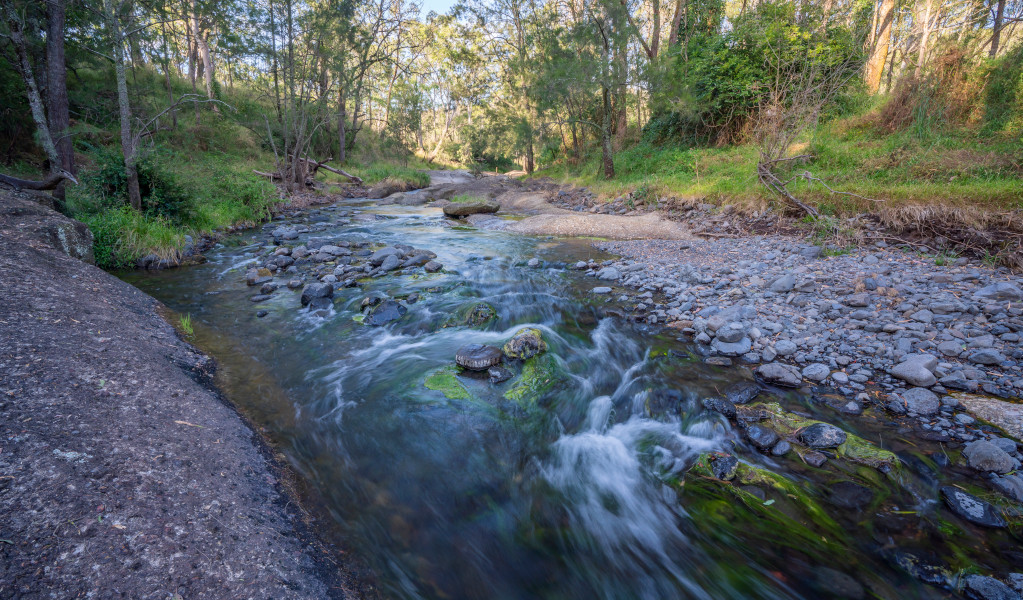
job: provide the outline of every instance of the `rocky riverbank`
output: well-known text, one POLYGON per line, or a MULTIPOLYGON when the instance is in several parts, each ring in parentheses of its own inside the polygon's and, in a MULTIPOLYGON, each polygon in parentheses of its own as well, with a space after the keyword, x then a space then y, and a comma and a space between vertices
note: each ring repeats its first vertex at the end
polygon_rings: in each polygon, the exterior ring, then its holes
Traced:
POLYGON ((980 446, 984 458, 969 459, 979 474, 1015 500, 1023 501, 1023 479, 1013 473, 1020 465, 1017 445, 991 424, 1017 437, 1022 424, 1018 401, 1023 392, 1023 292, 1019 275, 964 260, 950 265, 936 265, 933 258, 883 244, 826 257, 820 247, 786 237, 752 237, 681 242, 656 240, 598 243, 599 248, 622 256, 621 260, 574 265, 595 279, 593 291, 625 306, 633 319, 676 328, 709 363, 750 365, 760 380, 771 385, 808 388, 820 401, 845 414, 859 414, 868 410, 887 412, 897 427, 933 441, 968 443, 991 440, 999 447, 980 446))
POLYGON ((289 493, 288 472, 242 418, 209 387, 213 361, 179 339, 173 328, 159 316, 160 305, 150 297, 80 259, 88 259, 92 240, 84 226, 14 194, 0 197, 0 375, 0 598, 126 597, 131 598, 345 598, 346 581, 310 528, 311 520, 289 493))

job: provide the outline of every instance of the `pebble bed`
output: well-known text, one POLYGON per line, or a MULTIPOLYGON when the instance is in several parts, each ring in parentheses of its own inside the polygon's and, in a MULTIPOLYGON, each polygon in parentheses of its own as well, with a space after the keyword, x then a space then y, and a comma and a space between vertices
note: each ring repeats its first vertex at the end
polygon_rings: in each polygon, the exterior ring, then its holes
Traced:
MULTIPOLYGON (((1018 446, 968 415, 959 398, 968 393, 1011 399, 1023 396, 1023 279, 1005 268, 992 268, 963 258, 939 267, 933 258, 882 243, 827 257, 821 247, 782 237, 757 237, 686 241, 645 240, 597 243, 600 249, 622 257, 618 260, 573 264, 596 280, 592 292, 627 306, 633 319, 677 328, 706 360, 720 364, 745 363, 753 367, 760 381, 785 387, 811 387, 839 412, 857 415, 867 408, 880 408, 906 418, 924 439, 967 443, 985 440, 1004 440, 998 469, 980 469, 981 475, 1002 475, 1020 467, 1018 446)), ((1023 501, 1023 479, 1013 473, 1002 478, 1016 499, 1023 501)))

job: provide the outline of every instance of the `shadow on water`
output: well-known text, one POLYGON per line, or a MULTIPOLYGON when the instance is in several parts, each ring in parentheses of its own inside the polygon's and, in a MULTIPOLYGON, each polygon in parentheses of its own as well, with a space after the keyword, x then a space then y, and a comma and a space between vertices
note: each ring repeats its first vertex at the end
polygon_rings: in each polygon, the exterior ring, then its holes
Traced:
MULTIPOLYGON (((554 263, 602 257, 586 243, 540 239, 449 226, 436 209, 376 208, 356 202, 316 213, 328 228, 308 236, 383 244, 403 243, 436 252, 445 272, 401 274, 365 281, 363 288, 339 289, 327 314, 300 309, 299 292, 280 288, 269 301, 254 306, 243 276, 273 245, 261 231, 233 237, 211 252, 205 265, 159 273, 127 273, 124 277, 180 313, 191 313, 198 343, 218 359, 224 392, 255 422, 267 429, 297 470, 320 493, 350 547, 372 564, 387 595, 405 598, 690 598, 947 597, 939 587, 923 586, 891 564, 890 551, 908 545, 925 549, 935 542, 920 524, 935 509, 927 504, 938 477, 925 461, 934 450, 891 439, 891 431, 867 419, 841 423, 833 412, 820 416, 872 440, 885 435, 889 448, 920 463, 893 476, 862 468, 814 470, 793 457, 769 458, 749 450, 728 421, 702 407, 700 401, 749 376, 749 370, 706 365, 670 334, 611 317, 603 298, 587 293, 593 281, 561 268, 528 268, 532 256, 554 263), (456 349, 467 343, 501 344, 526 325, 540 329, 549 346, 551 380, 538 397, 515 401, 504 397, 512 382, 495 385, 484 378, 460 377, 467 393, 455 400, 422 385, 428 373, 452 363, 456 349), (809 501, 779 495, 777 504, 733 481, 734 495, 723 492, 719 481, 685 474, 708 452, 734 451, 743 462, 785 475, 804 489, 809 501), (359 321, 361 300, 375 291, 394 297, 421 295, 402 320, 372 328, 359 321), (878 490, 866 508, 838 508, 824 503, 828 486, 839 480, 866 482, 878 490), (469 304, 492 304, 499 316, 481 329, 446 324, 469 304)), ((820 411, 806 396, 774 390, 766 398, 810 415, 820 411)))

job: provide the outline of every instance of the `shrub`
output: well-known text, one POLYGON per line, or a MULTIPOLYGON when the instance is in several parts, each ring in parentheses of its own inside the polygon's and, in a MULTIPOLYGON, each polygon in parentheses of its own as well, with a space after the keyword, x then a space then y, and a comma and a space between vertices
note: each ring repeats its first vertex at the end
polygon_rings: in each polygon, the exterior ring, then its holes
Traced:
POLYGON ((997 60, 993 66, 984 91, 985 130, 990 133, 1002 131, 1013 133, 1023 133, 1023 44, 1017 44, 1015 48, 997 60))

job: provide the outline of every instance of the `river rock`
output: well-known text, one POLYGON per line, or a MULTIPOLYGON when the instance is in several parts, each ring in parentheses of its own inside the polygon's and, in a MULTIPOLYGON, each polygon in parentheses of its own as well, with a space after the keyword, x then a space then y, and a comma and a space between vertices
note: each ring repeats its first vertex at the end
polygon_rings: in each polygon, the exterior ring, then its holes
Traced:
POLYGON ((386 247, 376 251, 368 258, 367 262, 371 265, 377 267, 381 266, 386 258, 389 256, 393 256, 397 259, 401 255, 401 251, 394 247, 386 247))
POLYGON ((741 356, 749 352, 752 348, 752 341, 747 337, 743 337, 738 342, 732 343, 723 342, 720 338, 715 338, 710 345, 720 354, 725 356, 734 357, 741 356))
POLYGON ((997 365, 1005 361, 1005 357, 999 352, 991 348, 986 348, 975 351, 969 355, 969 360, 974 363, 985 365, 997 365))
POLYGON ((443 269, 443 264, 435 260, 431 260, 424 265, 424 270, 428 273, 435 273, 443 269))
POLYGON ((774 348, 778 355, 783 356, 788 356, 795 353, 798 349, 798 346, 792 341, 783 339, 776 342, 774 348))
POLYGON ((1018 301, 1023 300, 1023 290, 1016 286, 1006 282, 998 282, 982 288, 976 291, 973 296, 975 300, 998 301, 1018 301))
POLYGON ((540 330, 533 328, 525 328, 519 330, 503 347, 504 354, 510 358, 526 360, 547 350, 547 345, 543 338, 540 330))
POLYGON ((799 434, 799 440, 808 447, 817 449, 828 448, 834 448, 840 445, 846 441, 847 435, 844 431, 832 425, 825 423, 815 423, 802 430, 799 434))
POLYGON ((823 382, 830 374, 830 368, 826 365, 819 363, 815 363, 805 367, 802 371, 802 376, 810 381, 823 382))
POLYGON ((487 370, 499 364, 502 358, 502 352, 499 348, 492 346, 477 344, 468 344, 458 349, 455 355, 455 362, 460 366, 467 369, 479 371, 487 370))
POLYGON ((610 294, 613 288, 607 287, 595 287, 590 291, 594 294, 602 295, 605 294, 610 294))
POLYGON ((964 581, 963 590, 966 597, 972 600, 1020 600, 1020 595, 1006 584, 994 578, 987 576, 974 574, 965 576, 964 581))
POLYGON ((459 202, 453 202, 442 208, 445 215, 451 217, 463 217, 475 214, 482 214, 497 213, 501 206, 496 202, 492 200, 480 198, 459 202))
POLYGON ((1019 462, 992 442, 984 440, 968 443, 963 452, 969 466, 975 470, 1003 474, 1018 468, 1019 462))
POLYGON ((401 318, 409 310, 402 304, 394 300, 385 300, 372 309, 363 321, 366 325, 379 326, 401 318))
POLYGON ((995 488, 1007 497, 1019 502, 1023 502, 1023 477, 1017 474, 1013 474, 1002 477, 993 474, 990 481, 995 488))
POLYGON ((730 481, 735 478, 737 468, 739 463, 737 458, 730 454, 724 454, 722 455, 711 455, 711 471, 715 478, 725 481, 730 481))
POLYGON ((618 269, 614 267, 606 267, 598 271, 596 275, 597 279, 615 281, 620 279, 621 275, 618 269))
POLYGON ((948 507, 957 515, 970 522, 984 527, 997 528, 1006 527, 1006 522, 997 509, 990 504, 958 488, 951 486, 943 486, 940 491, 948 507))
POLYGON ((387 272, 392 271, 398 268, 400 264, 400 261, 397 255, 392 254, 385 257, 381 263, 379 267, 382 271, 387 272))
POLYGON ((737 413, 735 405, 729 401, 725 399, 717 397, 711 397, 703 399, 702 403, 705 408, 719 413, 728 418, 735 418, 737 413))
POLYGON ((509 370, 500 366, 493 366, 488 369, 489 382, 496 384, 501 383, 513 377, 513 373, 509 370))
POLYGON ((779 363, 769 363, 759 366, 756 370, 756 375, 768 383, 785 387, 798 387, 802 382, 801 374, 797 368, 790 365, 779 363))
POLYGON ((889 402, 889 409, 897 413, 911 412, 923 416, 932 416, 938 413, 941 407, 940 401, 937 395, 930 391, 924 388, 916 387, 908 390, 901 395, 901 399, 897 398, 892 398, 889 402))
POLYGON ((916 354, 906 356, 903 361, 893 367, 890 371, 891 375, 913 385, 923 387, 929 387, 935 384, 937 381, 932 371, 937 367, 937 360, 934 356, 927 354, 916 354))
POLYGON ((745 433, 750 442, 757 448, 762 451, 767 452, 779 441, 779 437, 777 433, 771 429, 758 424, 752 424, 745 428, 745 433))
POLYGON ((874 500, 875 494, 871 489, 851 481, 838 481, 827 486, 826 491, 827 500, 834 505, 844 508, 859 510, 870 504, 874 500))
POLYGON ((745 381, 733 384, 725 389, 724 395, 728 400, 734 404, 746 404, 750 402, 758 396, 760 392, 760 387, 754 382, 745 381))
POLYGON ((732 322, 716 329, 716 339, 725 343, 736 343, 743 339, 745 332, 743 325, 737 322, 732 322))
POLYGON ((259 269, 251 269, 246 272, 246 282, 248 286, 262 285, 267 282, 272 281, 273 277, 272 273, 267 269, 261 268, 259 269))
POLYGON ((329 283, 311 283, 302 290, 301 301, 302 306, 307 306, 314 298, 332 298, 334 290, 333 285, 329 283))
POLYGON ((769 286, 769 291, 779 293, 791 291, 795 288, 796 282, 795 276, 788 274, 775 279, 769 286))

